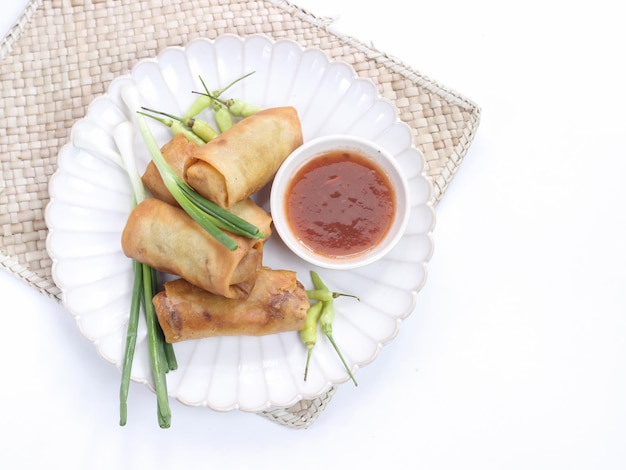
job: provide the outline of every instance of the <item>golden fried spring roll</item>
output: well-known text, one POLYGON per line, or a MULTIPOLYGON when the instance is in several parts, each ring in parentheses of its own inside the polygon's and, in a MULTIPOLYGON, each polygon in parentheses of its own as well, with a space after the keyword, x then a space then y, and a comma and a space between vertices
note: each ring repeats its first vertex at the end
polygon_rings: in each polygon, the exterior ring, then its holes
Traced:
POLYGON ((131 213, 122 233, 122 247, 125 255, 160 271, 180 276, 191 283, 208 291, 230 298, 243 298, 249 294, 256 280, 258 270, 262 263, 262 252, 256 248, 258 241, 235 235, 230 235, 240 246, 234 251, 230 251, 216 240, 180 208, 172 206, 155 198, 148 198, 136 206, 131 213))
POLYGON ((194 159, 190 161, 185 171, 185 178, 188 184, 205 197, 222 207, 229 208, 237 202, 245 199, 269 183, 285 158, 303 142, 301 124, 296 110, 292 107, 277 107, 261 111, 240 121, 227 131, 208 143, 197 147, 193 153, 194 159))
POLYGON ((259 336, 288 331, 297 331, 304 328, 309 301, 304 287, 297 279, 295 271, 275 270, 264 267, 258 273, 257 281, 248 298, 240 300, 226 298, 209 293, 181 279, 165 283, 164 289, 153 298, 158 320, 165 335, 165 339, 170 343, 215 336, 240 335, 259 336))

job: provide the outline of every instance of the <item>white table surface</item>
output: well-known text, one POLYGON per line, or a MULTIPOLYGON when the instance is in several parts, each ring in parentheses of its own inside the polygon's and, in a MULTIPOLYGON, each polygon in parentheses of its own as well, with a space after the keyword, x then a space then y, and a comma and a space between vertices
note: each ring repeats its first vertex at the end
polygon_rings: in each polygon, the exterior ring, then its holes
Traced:
POLYGON ((551 2, 531 0, 514 5, 503 2, 446 0, 416 3, 411 13, 405 0, 386 0, 383 5, 368 6, 361 0, 303 0, 296 3, 319 15, 336 17, 334 28, 372 44, 480 104, 483 118, 470 151, 437 210, 435 248, 426 285, 418 296, 416 309, 375 362, 358 371, 359 387, 343 384, 320 418, 307 430, 292 430, 250 413, 221 413, 172 403, 173 427, 164 431, 156 425, 154 395, 143 386, 132 384, 127 427, 118 426, 119 371, 98 356, 94 347, 79 334, 73 319, 63 308, 5 272, 0 272, 0 295, 4 300, 0 355, 2 359, 0 468, 133 469, 199 468, 246 469, 392 468, 397 469, 625 469, 626 465, 626 187, 624 46, 626 35, 619 2, 551 2))
POLYGON ((18 21, 22 15, 28 3, 28 0, 4 0, 2 8, 2 13, 0 16, 0 39, 3 38, 18 21))

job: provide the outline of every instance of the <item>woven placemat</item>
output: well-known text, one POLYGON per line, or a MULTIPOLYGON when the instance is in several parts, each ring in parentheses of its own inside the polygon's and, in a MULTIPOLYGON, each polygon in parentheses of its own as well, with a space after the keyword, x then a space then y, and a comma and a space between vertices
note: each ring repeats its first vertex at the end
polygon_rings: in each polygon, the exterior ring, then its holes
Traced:
MULTIPOLYGON (((217 2, 194 0, 175 2, 168 0, 32 0, 21 19, 2 42, 0 52, 0 224, 0 265, 46 295, 60 301, 60 293, 51 276, 51 261, 46 250, 47 229, 43 215, 48 201, 48 180, 56 169, 56 158, 60 148, 68 142, 69 132, 75 122, 84 116, 88 105, 95 97, 104 93, 115 77, 128 73, 138 60, 155 56, 165 47, 184 44, 198 37, 215 38, 228 32, 240 35, 263 34, 276 39, 291 39, 306 47, 320 48, 331 58, 351 64, 360 76, 370 78, 384 96, 396 104, 401 118, 412 128, 415 143, 426 158, 426 172, 434 185, 433 205, 439 201, 467 152, 480 121, 480 108, 462 95, 439 84, 398 60, 356 39, 332 31, 331 20, 319 17, 289 2, 279 1, 222 0, 217 2)), ((289 408, 266 410, 261 415, 292 428, 305 428, 315 421, 336 391, 332 390, 313 400, 304 400, 289 408)))

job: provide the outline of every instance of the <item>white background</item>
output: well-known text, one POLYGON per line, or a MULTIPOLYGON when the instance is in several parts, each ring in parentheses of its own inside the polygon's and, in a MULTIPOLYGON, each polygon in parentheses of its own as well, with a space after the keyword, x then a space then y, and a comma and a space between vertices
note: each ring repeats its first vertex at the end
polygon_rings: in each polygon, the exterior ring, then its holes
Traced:
POLYGON ((320 417, 308 430, 294 430, 255 415, 238 412, 219 413, 172 403, 173 427, 166 431, 156 425, 154 395, 138 383, 131 388, 128 426, 118 427, 119 372, 97 355, 94 346, 81 336, 68 312, 5 272, 0 272, 0 296, 4 300, 0 354, 2 358, 0 468, 128 469, 201 468, 309 469, 330 468, 457 469, 625 469, 626 465, 626 231, 624 204, 626 103, 624 60, 626 34, 618 1, 558 2, 421 1, 385 0, 381 5, 357 0, 303 0, 296 3, 321 16, 335 17, 334 28, 373 45, 481 105, 482 121, 471 149, 437 210, 435 248, 426 285, 417 298, 417 308, 376 361, 358 372, 359 387, 343 384, 320 417))

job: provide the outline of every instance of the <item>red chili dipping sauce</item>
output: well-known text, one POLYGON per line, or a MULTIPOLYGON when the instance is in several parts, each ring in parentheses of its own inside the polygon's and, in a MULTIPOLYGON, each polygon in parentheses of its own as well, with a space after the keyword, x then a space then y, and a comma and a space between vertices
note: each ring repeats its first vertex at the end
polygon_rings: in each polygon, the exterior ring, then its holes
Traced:
POLYGON ((288 189, 286 204, 287 219, 295 235, 304 244, 314 251, 333 257, 348 257, 357 255, 367 251, 377 245, 385 236, 393 222, 395 206, 395 192, 387 175, 373 163, 358 153, 340 150, 326 153, 312 160, 299 170, 288 189))

